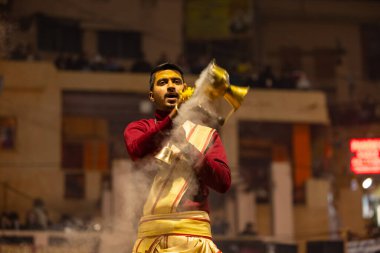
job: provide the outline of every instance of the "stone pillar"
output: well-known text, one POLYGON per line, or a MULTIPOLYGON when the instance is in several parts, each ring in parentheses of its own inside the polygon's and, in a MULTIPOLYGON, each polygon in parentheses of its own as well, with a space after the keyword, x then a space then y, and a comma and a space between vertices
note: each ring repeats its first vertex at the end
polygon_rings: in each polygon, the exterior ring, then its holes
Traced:
POLYGON ((113 213, 112 193, 110 187, 109 182, 104 182, 103 184, 101 208, 102 219, 107 222, 111 220, 112 218, 113 213))
POLYGON ((272 207, 273 229, 273 236, 279 239, 293 239, 294 233, 293 206, 292 181, 291 171, 291 167, 289 161, 273 161, 271 166, 272 184, 272 207))
POLYGON ((113 161, 112 170, 112 180, 113 184, 111 198, 113 214, 112 222, 105 225, 104 231, 101 235, 101 242, 99 248, 99 253, 118 252, 126 252, 131 250, 137 234, 134 227, 136 216, 137 215, 132 208, 134 208, 133 197, 136 193, 133 189, 133 181, 134 180, 132 173, 132 164, 130 160, 124 160, 120 159, 120 160, 113 161))
POLYGON ((225 201, 226 217, 227 223, 229 224, 229 228, 227 232, 228 237, 229 236, 232 236, 237 234, 236 209, 236 201, 232 196, 228 196, 225 201))
POLYGON ((128 160, 117 160, 113 162, 112 173, 113 191, 112 196, 113 216, 115 220, 124 220, 128 219, 128 211, 129 195, 128 183, 131 179, 129 173, 130 175, 131 162, 128 160))
POLYGON ((244 186, 239 186, 238 185, 236 195, 237 193, 237 201, 236 205, 237 211, 237 232, 239 233, 244 230, 245 227, 247 223, 251 223, 256 224, 256 212, 255 193, 252 191, 245 191, 244 186))
MULTIPOLYGON (((240 183, 238 167, 239 156, 238 153, 238 122, 236 116, 232 115, 222 128, 221 135, 222 139, 229 163, 230 168, 231 170, 232 186, 230 190, 231 194, 227 193, 226 198, 225 205, 226 215, 226 219, 229 225, 228 235, 231 236, 235 235, 239 232, 238 217, 238 209, 237 205, 238 201, 238 192, 232 192, 240 183)), ((221 103, 221 109, 220 114, 225 115, 232 108, 225 103, 221 103)))

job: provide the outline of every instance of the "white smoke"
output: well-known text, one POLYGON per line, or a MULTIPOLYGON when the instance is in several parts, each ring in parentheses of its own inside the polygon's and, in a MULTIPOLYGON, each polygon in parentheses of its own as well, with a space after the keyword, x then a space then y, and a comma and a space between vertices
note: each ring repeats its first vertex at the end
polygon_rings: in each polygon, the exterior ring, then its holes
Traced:
POLYGON ((196 80, 194 93, 191 98, 187 101, 183 103, 179 110, 178 116, 174 120, 174 129, 181 128, 183 123, 188 120, 208 126, 213 127, 217 126, 217 114, 215 108, 215 103, 210 99, 208 95, 208 91, 211 87, 211 85, 214 81, 214 77, 211 73, 212 63, 210 63, 201 73, 198 79, 196 80))
POLYGON ((114 182, 113 197, 114 207, 112 220, 104 221, 106 223, 106 227, 101 236, 101 242, 99 248, 99 253, 106 253, 110 252, 117 253, 122 253, 131 252, 134 243, 137 237, 137 232, 138 222, 142 214, 143 203, 144 204, 157 168, 155 162, 152 158, 142 159, 139 163, 128 162, 124 161, 116 162, 113 169, 114 177, 113 175, 114 182))

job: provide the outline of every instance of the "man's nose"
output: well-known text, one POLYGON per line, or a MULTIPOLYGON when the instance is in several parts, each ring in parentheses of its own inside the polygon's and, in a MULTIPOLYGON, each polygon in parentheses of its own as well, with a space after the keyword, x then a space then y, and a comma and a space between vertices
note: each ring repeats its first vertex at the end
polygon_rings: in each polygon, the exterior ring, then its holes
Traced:
POLYGON ((171 81, 169 81, 167 86, 167 90, 170 91, 175 91, 175 84, 171 81))

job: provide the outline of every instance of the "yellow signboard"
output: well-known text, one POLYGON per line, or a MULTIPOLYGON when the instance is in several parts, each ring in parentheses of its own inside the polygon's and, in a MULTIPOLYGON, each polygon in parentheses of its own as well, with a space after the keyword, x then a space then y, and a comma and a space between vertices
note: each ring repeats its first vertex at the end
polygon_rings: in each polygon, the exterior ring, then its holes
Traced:
POLYGON ((186 0, 185 17, 185 33, 187 39, 222 39, 229 38, 235 35, 248 34, 252 26, 252 12, 251 1, 247 0, 186 0))

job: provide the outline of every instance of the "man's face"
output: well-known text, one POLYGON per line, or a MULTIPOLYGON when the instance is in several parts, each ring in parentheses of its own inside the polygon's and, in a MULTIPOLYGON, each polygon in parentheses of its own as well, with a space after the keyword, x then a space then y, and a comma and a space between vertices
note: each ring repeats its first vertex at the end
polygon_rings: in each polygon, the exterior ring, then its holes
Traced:
POLYGON ((154 83, 153 88, 149 95, 151 101, 155 103, 157 109, 165 111, 170 111, 174 109, 179 100, 179 92, 184 90, 186 86, 181 76, 177 71, 171 70, 163 70, 155 73, 154 83))

